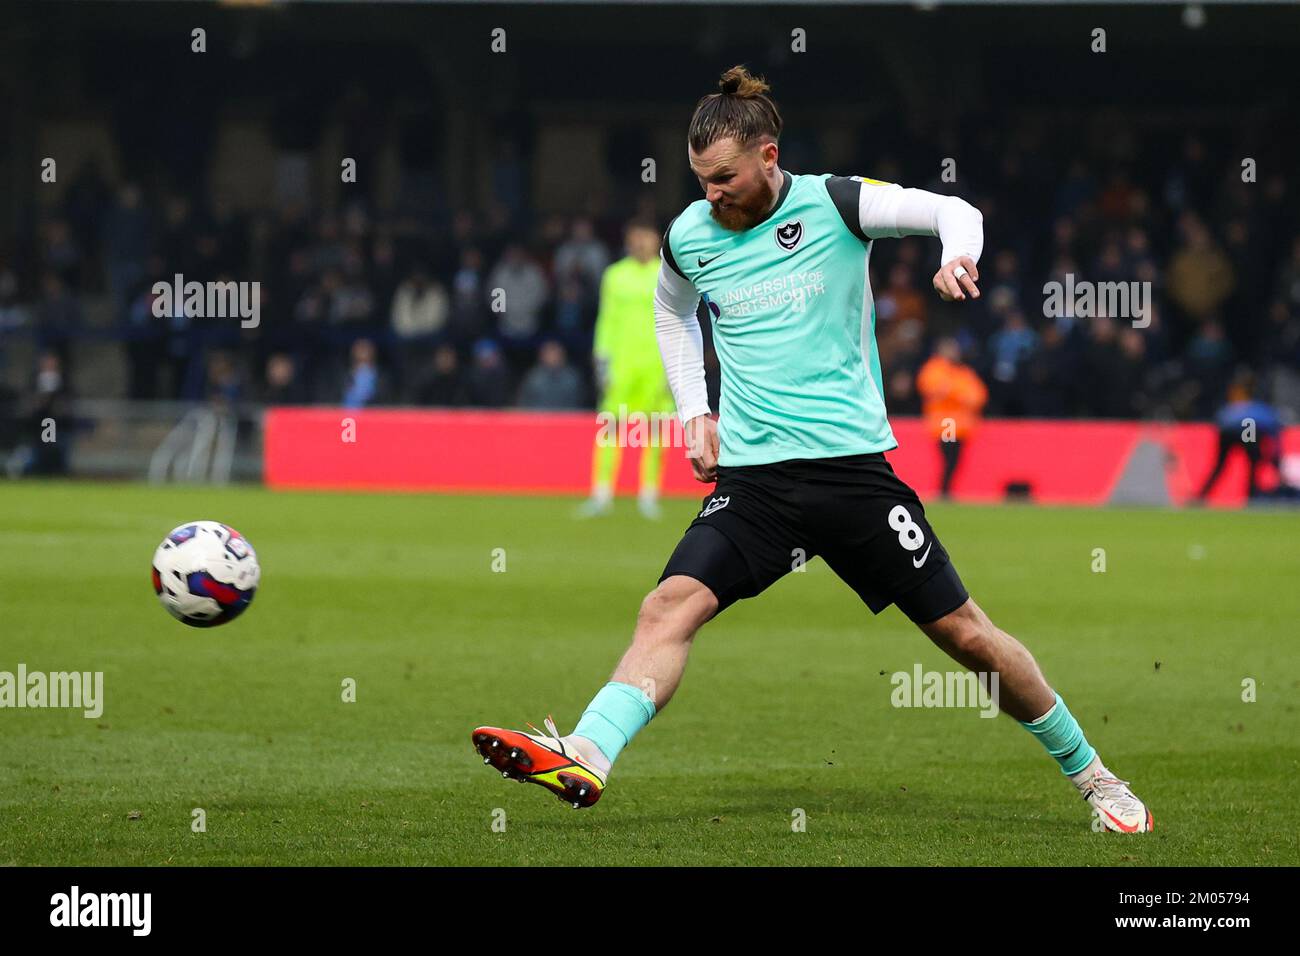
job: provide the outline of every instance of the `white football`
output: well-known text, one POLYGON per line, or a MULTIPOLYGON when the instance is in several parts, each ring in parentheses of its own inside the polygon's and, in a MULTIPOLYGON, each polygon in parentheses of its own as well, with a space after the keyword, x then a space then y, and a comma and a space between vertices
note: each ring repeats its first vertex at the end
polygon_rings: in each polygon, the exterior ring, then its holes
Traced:
POLYGON ((197 627, 210 627, 226 623, 240 615, 250 604, 260 582, 260 569, 254 549, 241 534, 227 525, 213 521, 192 521, 177 527, 167 535, 155 551, 152 567, 152 579, 155 591, 166 610, 183 623, 197 627))

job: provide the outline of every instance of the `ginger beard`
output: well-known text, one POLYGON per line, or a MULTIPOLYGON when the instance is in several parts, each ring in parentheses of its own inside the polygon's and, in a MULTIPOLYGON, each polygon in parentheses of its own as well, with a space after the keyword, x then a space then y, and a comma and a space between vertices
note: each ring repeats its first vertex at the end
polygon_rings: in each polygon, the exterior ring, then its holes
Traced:
POLYGON ((710 203, 712 217, 720 226, 730 231, 742 231, 751 228, 762 220, 768 213, 774 202, 775 194, 771 185, 765 176, 760 176, 754 189, 747 195, 718 203, 710 203))

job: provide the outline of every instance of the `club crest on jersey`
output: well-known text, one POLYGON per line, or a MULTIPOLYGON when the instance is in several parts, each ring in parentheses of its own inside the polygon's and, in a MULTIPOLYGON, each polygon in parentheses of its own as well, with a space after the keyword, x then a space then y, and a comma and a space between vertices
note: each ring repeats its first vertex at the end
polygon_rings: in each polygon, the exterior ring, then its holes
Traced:
POLYGON ((729 505, 730 496, 712 497, 704 508, 700 513, 698 517, 704 517, 729 505))
POLYGON ((775 228, 775 236, 777 244, 786 251, 793 251, 802 239, 804 232, 801 220, 792 220, 779 225, 775 228))

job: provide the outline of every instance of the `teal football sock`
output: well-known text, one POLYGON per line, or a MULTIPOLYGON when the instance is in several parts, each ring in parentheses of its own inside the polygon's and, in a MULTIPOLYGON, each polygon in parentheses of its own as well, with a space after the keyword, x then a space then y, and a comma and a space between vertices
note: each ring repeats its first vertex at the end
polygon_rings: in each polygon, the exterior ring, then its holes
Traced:
POLYGON ((1080 772, 1090 764, 1096 752, 1087 741, 1077 721, 1070 712, 1058 693, 1052 708, 1041 717, 1031 722, 1019 722, 1039 740, 1060 766, 1063 773, 1071 776, 1080 772))
POLYGON ((628 684, 611 681, 598 692, 584 712, 572 734, 594 742, 612 764, 620 752, 653 717, 656 711, 654 702, 640 689, 628 684))

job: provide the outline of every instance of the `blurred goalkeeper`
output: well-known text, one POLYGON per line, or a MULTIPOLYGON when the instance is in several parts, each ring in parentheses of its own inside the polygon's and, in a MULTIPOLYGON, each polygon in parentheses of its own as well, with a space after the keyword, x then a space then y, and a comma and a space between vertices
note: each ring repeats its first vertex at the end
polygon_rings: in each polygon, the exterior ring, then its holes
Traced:
POLYGON ((611 513, 622 450, 619 436, 642 444, 638 506, 643 517, 656 520, 661 514, 658 502, 662 469, 662 450, 659 444, 660 422, 667 422, 676 411, 656 342, 653 307, 659 272, 659 233, 655 227, 644 221, 631 221, 625 231, 626 257, 606 268, 601 281, 593 351, 600 399, 599 412, 603 423, 594 448, 591 497, 577 510, 580 517, 590 517, 611 513))
MULTIPOLYGON (((543 786, 576 808, 599 800, 615 759, 677 691, 697 630, 737 600, 751 599, 814 556, 820 556, 875 614, 894 604, 937 646, 968 670, 999 677, 991 696, 1039 743, 1094 812, 1098 828, 1133 834, 1153 829, 1151 811, 1105 765, 1026 647, 993 623, 967 592, 914 491, 896 475, 883 453, 897 447, 885 410, 868 263, 873 241, 906 235, 938 236, 943 248, 932 286, 945 301, 976 299, 983 231, 981 213, 963 200, 861 177, 793 174, 778 167, 781 118, 764 82, 737 66, 723 75, 719 91, 698 101, 688 132, 688 159, 705 195, 670 223, 663 240, 654 314, 659 346, 698 480, 715 483, 640 608, 631 645, 570 734, 561 736, 552 719, 531 734, 487 725, 472 730, 472 742, 484 761, 506 777, 543 786), (697 306, 704 301, 722 373, 718 422, 709 416, 697 306)), ((772 753, 757 719, 766 701, 756 698, 753 713, 736 715, 754 728, 738 758, 756 766, 770 759, 780 767, 792 758, 772 753)), ((507 665, 527 680, 527 661, 507 665)))

